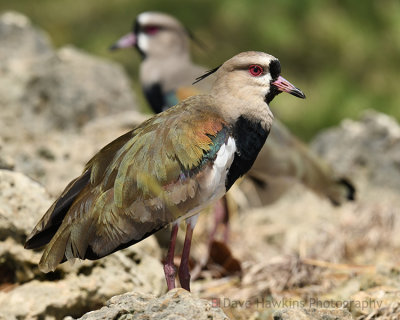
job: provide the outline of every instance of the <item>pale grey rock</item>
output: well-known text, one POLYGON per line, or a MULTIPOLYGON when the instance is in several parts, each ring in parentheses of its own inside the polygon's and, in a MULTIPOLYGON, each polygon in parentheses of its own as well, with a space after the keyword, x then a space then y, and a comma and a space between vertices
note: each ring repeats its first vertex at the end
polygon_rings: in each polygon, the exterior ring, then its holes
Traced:
POLYGON ((19 319, 38 319, 42 318, 51 319, 59 319, 71 313, 76 309, 78 313, 80 308, 85 308, 84 304, 87 303, 88 292, 81 292, 80 279, 75 276, 70 278, 70 285, 65 285, 65 281, 48 281, 44 282, 36 280, 31 281, 16 288, 6 293, 0 291, 0 313, 5 317, 15 317, 19 319), (79 302, 80 306, 75 303, 79 302))
POLYGON ((32 279, 39 274, 36 267, 39 260, 40 256, 37 252, 24 250, 23 245, 26 238, 30 233, 34 226, 50 205, 51 201, 49 196, 43 187, 36 182, 21 173, 5 170, 0 170, 0 268, 2 275, 0 282, 9 285, 16 283, 21 283, 32 279))
POLYGON ((364 185, 368 185, 371 187, 379 187, 392 188, 398 190, 400 189, 400 126, 394 118, 376 111, 368 110, 363 115, 361 120, 357 121, 346 119, 337 127, 324 131, 315 138, 312 143, 312 148, 320 155, 332 164, 335 170, 344 175, 349 175, 364 185))
POLYGON ((0 283, 6 283, 11 286, 17 283, 23 283, 31 280, 37 277, 42 277, 37 267, 41 254, 35 251, 24 249, 22 244, 11 238, 7 238, 6 240, 0 242, 0 266, 2 277, 0 283))
POLYGON ((273 315, 273 320, 340 320, 352 320, 353 318, 349 311, 345 309, 338 309, 332 308, 328 309, 322 308, 286 308, 288 309, 277 310, 273 315))
POLYGON ((28 18, 20 13, 12 12, 6 12, 0 15, 0 107, 2 111, 0 115, 0 120, 1 136, 4 138, 20 133, 21 128, 30 127, 35 123, 34 119, 28 117, 24 117, 24 113, 29 110, 29 106, 22 105, 22 99, 25 93, 27 84, 34 75, 33 66, 42 66, 45 60, 54 55, 54 52, 47 35, 45 32, 34 27, 28 18), (25 123, 21 124, 22 118, 25 118, 25 123))
POLYGON ((50 197, 41 185, 21 173, 5 170, 0 170, 0 240, 5 240, 8 236, 21 243, 25 240, 26 236, 31 232, 32 228, 40 218, 46 211, 51 204, 50 197))
POLYGON ((0 136, 0 169, 13 170, 15 167, 15 162, 13 158, 9 155, 4 152, 4 149, 6 148, 3 147, 4 143, 0 136))
POLYGON ((60 129, 81 127, 92 119, 103 116, 134 109, 136 104, 132 94, 131 84, 122 67, 116 63, 92 56, 74 47, 68 46, 58 50, 53 57, 46 60, 43 65, 36 66, 34 75, 30 80, 25 91, 24 101, 35 115, 45 118, 46 122, 42 126, 60 129))
MULTIPOLYGON (((37 270, 37 265, 28 264, 24 267, 32 274, 20 276, 20 280, 29 281, 17 286, 6 292, 0 290, 0 315, 7 319, 13 317, 35 319, 61 319, 67 315, 77 317, 89 311, 97 308, 111 297, 128 291, 137 290, 146 293, 162 294, 166 289, 162 266, 159 259, 159 250, 154 250, 157 246, 154 239, 148 239, 147 244, 130 247, 97 261, 78 261, 73 264, 66 263, 57 268, 55 272, 44 275, 37 270), (149 247, 152 251, 152 256, 147 252, 149 247), (40 280, 32 280, 33 277, 40 280)), ((8 257, 19 250, 23 250, 21 245, 20 249, 10 250, 8 257)), ((38 259, 37 254, 34 259, 38 259)), ((0 249, 0 258, 2 253, 0 249)))
POLYGON ((6 12, 0 16, 0 107, 2 111, 0 118, 1 135, 11 140, 17 132, 23 136, 24 132, 47 134, 49 129, 78 129, 93 118, 116 113, 123 111, 135 109, 137 104, 133 96, 130 81, 122 67, 116 63, 90 55, 70 46, 64 47, 56 51, 52 47, 46 34, 32 25, 28 18, 20 14, 12 12, 6 12))
POLYGON ((8 63, 22 59, 33 59, 47 54, 51 54, 53 50, 48 35, 43 31, 33 26, 29 19, 25 16, 17 12, 9 11, 10 12, 5 12, 0 15, 0 41, 3 45, 0 48, 0 65, 4 66, 8 63))
POLYGON ((178 288, 170 291, 164 295, 158 298, 151 294, 142 294, 137 292, 133 292, 114 297, 107 301, 106 306, 99 310, 90 312, 78 319, 85 320, 106 319, 142 320, 149 319, 156 320, 173 319, 182 320, 186 319, 201 320, 206 320, 210 319, 217 320, 224 320, 228 318, 220 308, 213 307, 210 301, 193 297, 190 293, 183 289, 178 288))

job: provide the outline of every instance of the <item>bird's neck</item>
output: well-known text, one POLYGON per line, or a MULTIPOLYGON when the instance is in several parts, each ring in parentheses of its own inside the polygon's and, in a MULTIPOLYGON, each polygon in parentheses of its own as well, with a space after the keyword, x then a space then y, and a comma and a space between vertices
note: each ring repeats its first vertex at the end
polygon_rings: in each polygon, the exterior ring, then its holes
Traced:
POLYGON ((256 125, 260 125, 262 129, 268 132, 270 131, 274 117, 267 103, 263 99, 262 97, 252 96, 244 98, 239 96, 231 95, 226 95, 220 94, 214 96, 216 103, 219 107, 220 112, 224 118, 229 120, 230 123, 234 124, 240 119, 245 119, 250 122, 256 125))
POLYGON ((185 68, 191 65, 191 61, 189 55, 184 54, 177 56, 173 56, 169 55, 164 57, 152 56, 147 57, 140 65, 140 80, 143 85, 151 85, 157 83, 164 84, 175 77, 175 75, 184 72, 185 68))
POLYGON ((237 179, 249 171, 256 159, 260 151, 264 145, 269 133, 270 128, 267 128, 261 124, 261 122, 250 119, 245 116, 240 116, 235 122, 232 128, 232 135, 235 141, 236 153, 233 161, 228 173, 225 183, 226 190, 229 190, 230 188, 237 179))

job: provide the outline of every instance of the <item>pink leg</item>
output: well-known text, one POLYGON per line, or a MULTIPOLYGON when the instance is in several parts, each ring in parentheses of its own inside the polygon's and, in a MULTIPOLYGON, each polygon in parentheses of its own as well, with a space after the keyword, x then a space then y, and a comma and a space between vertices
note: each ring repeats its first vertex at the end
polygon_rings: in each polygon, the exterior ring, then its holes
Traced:
POLYGON ((191 245, 191 241, 193 233, 194 228, 198 218, 198 214, 186 219, 187 227, 183 249, 182 254, 181 261, 178 274, 179 274, 179 279, 182 287, 188 291, 190 291, 190 282, 189 261, 190 249, 191 245))
POLYGON ((179 223, 174 223, 172 227, 170 242, 169 248, 168 251, 164 265, 164 271, 168 289, 168 291, 174 288, 175 288, 175 280, 176 270, 174 264, 174 257, 175 245, 178 231, 179 227, 179 223))
POLYGON ((222 224, 224 228, 223 233, 223 241, 225 244, 228 242, 229 230, 229 214, 226 197, 224 196, 215 203, 214 208, 214 223, 213 228, 209 234, 208 247, 208 253, 207 257, 200 262, 200 264, 195 267, 193 271, 193 276, 195 279, 199 276, 202 269, 206 266, 208 261, 210 257, 210 253, 215 241, 215 237, 218 227, 218 226, 222 224))
POLYGON ((229 230, 228 225, 229 227, 229 214, 228 210, 226 197, 225 196, 216 202, 216 203, 214 207, 215 210, 214 215, 215 220, 214 221, 214 225, 212 231, 210 232, 209 245, 210 246, 214 240, 215 239, 215 235, 219 225, 223 224, 224 228, 223 237, 224 242, 226 243, 228 242, 229 230))
POLYGON ((229 239, 229 217, 230 217, 229 213, 227 199, 225 195, 222 200, 223 201, 224 209, 224 214, 222 222, 224 226, 224 230, 223 237, 224 243, 227 244, 229 239))

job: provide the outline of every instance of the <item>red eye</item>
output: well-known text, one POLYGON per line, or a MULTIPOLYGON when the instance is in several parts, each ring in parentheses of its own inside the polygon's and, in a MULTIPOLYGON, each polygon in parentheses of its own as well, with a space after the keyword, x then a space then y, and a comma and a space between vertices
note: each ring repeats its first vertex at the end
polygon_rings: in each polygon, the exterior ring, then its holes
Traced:
POLYGON ((147 34, 152 35, 158 32, 159 30, 160 29, 156 26, 148 26, 144 28, 144 32, 147 34))
POLYGON ((262 67, 258 65, 250 65, 248 69, 251 75, 256 76, 260 76, 263 72, 264 71, 262 67))

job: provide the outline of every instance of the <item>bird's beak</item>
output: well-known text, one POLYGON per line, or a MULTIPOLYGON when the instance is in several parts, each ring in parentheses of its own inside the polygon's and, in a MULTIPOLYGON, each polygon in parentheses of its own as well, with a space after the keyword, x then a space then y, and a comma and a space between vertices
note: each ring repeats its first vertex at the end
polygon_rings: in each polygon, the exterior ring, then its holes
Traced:
POLYGON ((131 33, 128 34, 122 37, 108 49, 112 50, 115 50, 123 48, 134 47, 136 44, 136 38, 135 34, 131 32, 131 33))
POLYGON ((277 80, 274 81, 270 84, 273 85, 278 91, 285 92, 286 92, 290 94, 303 99, 306 97, 304 93, 299 89, 297 88, 292 84, 281 76, 279 76, 277 80))

